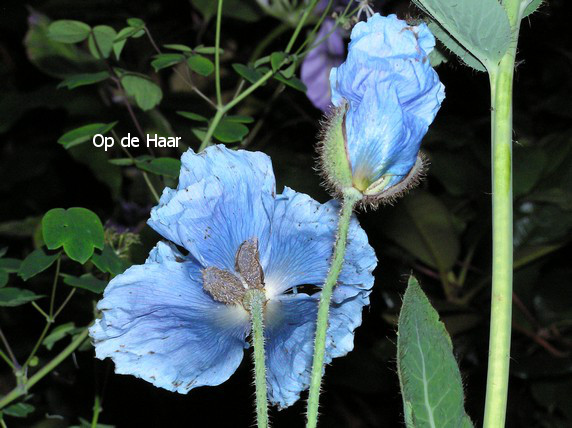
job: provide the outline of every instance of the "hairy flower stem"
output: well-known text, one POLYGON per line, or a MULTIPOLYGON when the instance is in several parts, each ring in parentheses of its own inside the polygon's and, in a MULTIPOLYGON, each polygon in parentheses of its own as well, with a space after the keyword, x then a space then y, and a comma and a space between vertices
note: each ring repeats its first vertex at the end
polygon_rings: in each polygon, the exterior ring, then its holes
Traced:
POLYGON ((255 377, 256 399, 257 428, 267 428, 269 423, 268 420, 268 413, 267 390, 264 341, 264 307, 266 300, 264 291, 257 289, 251 289, 246 293, 244 304, 250 314, 252 329, 251 338, 254 351, 254 371, 255 377))
POLYGON ((505 424, 508 389, 512 316, 513 242, 512 160, 512 99, 514 67, 519 28, 524 7, 520 0, 508 0, 504 2, 513 32, 513 42, 496 70, 489 70, 491 87, 492 119, 491 133, 492 137, 493 234, 493 254, 491 311, 488 366, 484 423, 485 428, 502 428, 505 424))
POLYGON ((360 192, 353 188, 344 189, 342 204, 340 212, 337 235, 332 258, 331 265, 321 292, 318 310, 313 361, 308 402, 307 407, 307 428, 315 428, 317 424, 320 392, 321 384, 324 368, 324 362, 330 303, 334 288, 342 269, 346 249, 347 239, 351 217, 355 206, 362 196, 360 192))
POLYGON ((78 348, 80 347, 87 337, 88 333, 88 329, 86 327, 82 332, 77 335, 70 344, 53 359, 27 380, 25 381, 23 385, 19 385, 6 395, 0 399, 0 410, 4 408, 9 404, 23 395, 27 394, 28 390, 49 373, 78 348))

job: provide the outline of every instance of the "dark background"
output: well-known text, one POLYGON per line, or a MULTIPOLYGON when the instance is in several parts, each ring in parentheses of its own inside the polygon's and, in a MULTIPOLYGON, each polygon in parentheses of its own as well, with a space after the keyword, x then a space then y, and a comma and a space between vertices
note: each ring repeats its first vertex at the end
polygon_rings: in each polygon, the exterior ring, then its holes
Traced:
MULTIPOLYGON (((363 325, 356 330, 355 351, 334 361, 325 374, 321 427, 364 427, 403 426, 401 401, 395 364, 395 321, 408 274, 415 273, 449 329, 464 380, 467 411, 477 426, 481 425, 485 387, 490 289, 490 209, 489 92, 486 74, 470 71, 452 58, 437 69, 448 95, 423 145, 433 164, 419 190, 393 205, 358 215, 379 259, 370 307, 365 309, 363 325), (442 251, 456 258, 451 270, 458 276, 465 258, 472 251, 466 281, 446 293, 436 268, 413 249, 421 245, 415 224, 422 224, 442 251), (433 224, 429 216, 443 208, 447 219, 433 224), (430 205, 417 205, 419 192, 430 197, 430 205)), ((53 19, 70 19, 122 28, 127 17, 143 18, 158 43, 214 44, 214 22, 204 25, 201 16, 188 1, 51 1, 3 1, 0 7, 0 245, 9 247, 9 257, 24 258, 34 247, 39 219, 50 208, 80 206, 94 210, 107 225, 120 225, 140 233, 142 243, 131 250, 132 262, 141 262, 157 238, 144 224, 153 202, 137 171, 128 168, 119 173, 121 185, 105 183, 105 169, 91 146, 72 154, 55 142, 66 131, 85 123, 120 121, 119 132, 135 132, 123 107, 113 103, 108 87, 89 86, 71 91, 55 88, 61 79, 53 77, 54 64, 37 64, 24 44, 30 14, 42 13, 53 19)), ((509 427, 572 427, 572 268, 569 254, 572 223, 572 150, 570 2, 554 0, 523 21, 515 80, 515 255, 536 254, 516 270, 513 344, 508 419, 509 427)), ((80 417, 91 421, 94 396, 103 397, 100 423, 121 427, 150 426, 252 426, 254 419, 254 391, 251 378, 252 362, 247 354, 237 373, 221 386, 195 389, 185 396, 161 390, 133 377, 114 375, 112 362, 95 360, 91 350, 76 353, 32 389, 30 401, 37 409, 28 419, 5 418, 9 426, 51 427, 78 424, 80 417)), ((314 170, 314 145, 321 115, 301 93, 288 88, 276 98, 269 112, 264 110, 278 83, 271 82, 257 92, 237 111, 265 121, 248 149, 264 151, 272 157, 280 189, 284 184, 324 202, 328 199, 314 170)), ((199 98, 182 90, 168 70, 154 74, 149 64, 153 51, 144 38, 129 42, 120 61, 125 66, 154 76, 166 95, 158 108, 163 119, 136 111, 146 129, 157 129, 167 122, 188 147, 198 148, 189 122, 174 113, 181 109, 210 114, 199 98)), ((223 90, 232 91, 238 79, 229 64, 246 61, 261 37, 276 27, 276 19, 261 16, 255 23, 227 17, 223 18, 223 90)), ((43 327, 41 316, 28 306, 0 309, 0 322, 17 355, 26 356, 43 327)), ((58 321, 87 325, 93 318, 94 294, 80 291, 58 321)), ((302 426, 305 404, 303 400, 287 410, 272 413, 274 427, 302 426)), ((11 275, 11 284, 45 294, 50 289, 52 270, 25 283, 11 275)), ((397 11, 401 17, 420 15, 408 2, 386 2, 384 11, 397 11)), ((6 364, 0 367, 0 396, 13 388, 13 377, 6 364)), ((210 95, 214 95, 212 79, 197 82, 210 95)), ((279 50, 289 40, 288 32, 271 45, 279 50)), ((69 262, 65 271, 80 275, 82 267, 69 262)), ((46 362, 52 354, 42 348, 39 362, 46 362)), ((161 155, 177 157, 181 154, 171 148, 161 155)))

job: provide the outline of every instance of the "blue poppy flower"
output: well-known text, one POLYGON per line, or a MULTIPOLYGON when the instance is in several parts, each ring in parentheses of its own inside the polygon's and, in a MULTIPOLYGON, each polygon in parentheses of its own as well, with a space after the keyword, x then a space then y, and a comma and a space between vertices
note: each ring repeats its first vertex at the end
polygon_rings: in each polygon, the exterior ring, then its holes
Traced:
MULTIPOLYGON (((365 22, 360 22, 353 28, 346 61, 330 73, 332 103, 338 108, 334 114, 343 115, 345 147, 351 171, 352 185, 366 196, 374 199, 389 188, 401 190, 406 188, 409 180, 415 181, 416 175, 422 165, 422 160, 418 155, 421 141, 433 120, 444 98, 444 88, 430 63, 428 56, 435 46, 435 39, 426 25, 412 26, 392 15, 386 17, 375 14, 365 22)), ((330 183, 335 188, 339 187, 339 183, 330 183)))
MULTIPOLYGON (((117 373, 134 375, 165 389, 185 393, 198 386, 221 384, 233 374, 241 362, 250 330, 249 315, 235 295, 241 293, 238 280, 238 252, 246 245, 257 245, 253 252, 262 275, 266 298, 265 313, 266 358, 269 401, 282 408, 292 405, 309 385, 319 289, 328 271, 336 230, 338 206, 335 200, 322 205, 308 196, 286 188, 281 195, 276 195, 274 175, 269 157, 259 152, 231 151, 222 146, 211 146, 198 155, 190 150, 182 156, 182 167, 177 189, 165 189, 158 206, 153 209, 148 224, 169 241, 159 243, 151 252, 145 264, 132 267, 109 283, 98 306, 103 315, 90 330, 98 359, 109 357, 114 360, 117 373), (313 286, 318 292, 307 291, 299 286, 313 286)), ((362 308, 368 304, 376 257, 355 217, 351 224, 346 260, 333 296, 328 335, 326 362, 352 351, 354 331, 361 323, 362 308)))

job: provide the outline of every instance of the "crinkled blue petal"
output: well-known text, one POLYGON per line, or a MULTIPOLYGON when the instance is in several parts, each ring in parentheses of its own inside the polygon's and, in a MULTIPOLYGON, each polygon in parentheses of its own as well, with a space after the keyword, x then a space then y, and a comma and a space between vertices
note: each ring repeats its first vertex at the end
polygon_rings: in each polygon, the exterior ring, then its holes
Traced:
MULTIPOLYGON (((268 302, 266 316, 266 350, 268 393, 269 401, 281 409, 289 406, 299 399, 300 393, 309 387, 319 293, 311 296, 304 294, 291 294, 281 295, 268 302)), ((325 364, 330 363, 333 358, 344 356, 353 349, 354 330, 362 323, 362 308, 369 303, 369 290, 362 290, 355 293, 352 286, 339 286, 334 291, 333 302, 330 309, 329 325, 326 342, 325 364)))
POLYGON ((187 249, 194 258, 204 267, 213 266, 223 269, 233 270, 236 252, 241 243, 250 238, 257 237, 259 241, 259 250, 262 257, 269 251, 268 242, 275 192, 275 181, 270 158, 261 152, 233 151, 221 145, 209 147, 198 155, 191 150, 182 155, 182 167, 177 190, 168 189, 164 191, 158 206, 153 209, 148 224, 165 238, 187 249))
MULTIPOLYGON (((265 287, 268 297, 272 298, 295 286, 308 285, 322 286, 329 268, 338 221, 339 205, 335 200, 324 204, 319 203, 306 194, 298 193, 286 187, 282 195, 277 197, 272 224, 270 252, 269 258, 262 261, 265 277, 265 287)), ((358 289, 370 289, 374 283, 372 273, 377 261, 374 251, 368 243, 367 236, 354 216, 350 225, 346 255, 338 282, 342 284, 352 284, 358 289)))
POLYGON ((193 388, 204 385, 217 385, 227 380, 235 371, 241 362, 246 344, 245 339, 249 332, 249 321, 247 312, 240 306, 228 306, 214 301, 202 288, 200 266, 194 261, 177 262, 172 260, 179 256, 168 245, 160 243, 151 253, 149 260, 143 265, 134 266, 112 280, 107 287, 98 307, 103 316, 89 330, 99 359, 110 357, 115 363, 116 373, 134 375, 165 389, 185 393, 193 388))

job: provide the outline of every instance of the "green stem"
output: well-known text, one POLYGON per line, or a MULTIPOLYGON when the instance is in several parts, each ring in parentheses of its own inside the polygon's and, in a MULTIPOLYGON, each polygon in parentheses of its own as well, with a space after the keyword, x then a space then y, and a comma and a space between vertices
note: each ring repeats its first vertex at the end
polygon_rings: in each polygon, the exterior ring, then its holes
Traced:
POLYGON ((93 410, 93 415, 91 423, 91 428, 97 428, 98 424, 99 415, 102 409, 101 407, 100 400, 99 396, 96 395, 93 410))
POLYGON ((218 0, 217 15, 216 22, 215 45, 215 78, 216 92, 217 106, 220 107, 222 106, 222 100, 220 78, 220 42, 221 24, 222 12, 223 0, 218 0))
POLYGON ((484 424, 485 428, 502 428, 505 424, 508 391, 512 318, 513 235, 512 165, 512 105, 513 77, 517 42, 522 9, 520 0, 506 0, 504 4, 513 30, 513 42, 496 69, 489 70, 491 87, 492 118, 491 137, 492 135, 493 239, 492 287, 489 351, 484 424))
POLYGON ((342 269, 346 248, 348 232, 351 218, 356 203, 361 199, 362 195, 355 188, 350 188, 345 190, 339 217, 338 228, 330 269, 327 275, 323 288, 321 292, 318 310, 314 352, 309 395, 307 407, 307 428, 315 428, 317 424, 320 390, 322 377, 324 369, 324 361, 329 314, 329 308, 332 295, 340 273, 342 269))
POLYGON ((14 372, 16 369, 16 368, 12 362, 4 352, 0 350, 0 356, 11 368, 14 372))
POLYGON ((88 335, 88 329, 86 328, 63 350, 53 359, 36 373, 21 386, 16 387, 9 393, 0 399, 0 410, 2 409, 15 400, 26 394, 28 390, 54 369, 56 367, 82 344, 88 335))
POLYGON ((268 409, 267 394, 266 373, 265 360, 264 337, 264 307, 266 300, 264 292, 256 289, 250 289, 245 298, 245 305, 250 313, 252 328, 251 339, 252 339, 255 370, 256 403, 257 423, 257 428, 268 428, 268 409))
POLYGON ((290 53, 297 38, 301 30, 305 24, 309 15, 314 9, 316 5, 318 0, 312 0, 312 2, 308 5, 303 14, 295 29, 293 34, 285 50, 285 53, 290 53))

